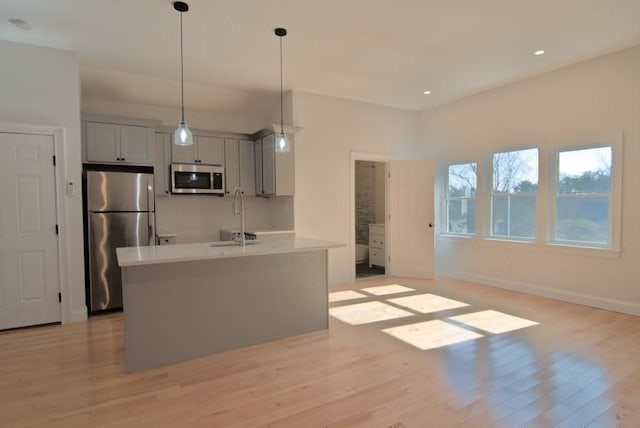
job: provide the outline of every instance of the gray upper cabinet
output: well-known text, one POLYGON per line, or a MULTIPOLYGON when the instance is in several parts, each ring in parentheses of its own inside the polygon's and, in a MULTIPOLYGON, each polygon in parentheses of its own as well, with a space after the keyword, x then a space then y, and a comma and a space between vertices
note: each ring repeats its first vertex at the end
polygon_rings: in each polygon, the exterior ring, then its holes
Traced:
POLYGON ((217 137, 198 135, 194 135, 194 144, 190 146, 179 146, 172 143, 171 150, 172 163, 202 164, 217 165, 224 165, 225 157, 225 148, 223 138, 217 137))
POLYGON ((291 144, 292 150, 287 153, 275 153, 275 134, 269 134, 260 139, 255 142, 256 170, 256 192, 258 196, 293 196, 295 192, 294 148, 294 143, 291 144))
POLYGON ((254 142, 250 140, 239 140, 239 153, 240 175, 240 185, 244 192, 244 195, 249 196, 256 196, 255 167, 255 163, 254 142))
POLYGON ((170 194, 170 190, 169 181, 170 177, 169 172, 169 166, 171 159, 171 154, 172 134, 164 133, 155 133, 155 162, 154 169, 155 191, 157 196, 166 196, 170 194))
POLYGON ((275 139, 274 134, 272 134, 262 138, 262 195, 276 195, 276 186, 275 143, 275 139))
POLYGON ((225 151, 225 195, 232 195, 235 188, 240 186, 240 173, 238 139, 224 139, 225 151))
POLYGON ((228 138, 224 140, 225 148, 225 195, 231 196, 236 187, 240 187, 245 196, 255 196, 256 192, 255 181, 255 162, 254 145, 253 141, 238 139, 228 138))
POLYGON ((112 163, 142 165, 154 165, 153 129, 149 126, 140 126, 112 123, 85 121, 83 125, 84 148, 87 162, 96 163, 112 163))

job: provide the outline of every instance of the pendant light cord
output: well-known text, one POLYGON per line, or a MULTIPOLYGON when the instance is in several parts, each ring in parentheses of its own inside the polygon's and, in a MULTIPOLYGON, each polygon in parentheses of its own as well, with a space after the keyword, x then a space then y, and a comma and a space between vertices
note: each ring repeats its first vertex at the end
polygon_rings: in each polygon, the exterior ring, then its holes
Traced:
POLYGON ((183 51, 183 27, 182 18, 183 12, 180 12, 180 53, 181 75, 181 104, 182 122, 184 122, 184 80, 183 51))
POLYGON ((283 64, 282 43, 282 36, 279 37, 280 41, 280 93, 281 123, 281 134, 284 134, 283 127, 283 64))

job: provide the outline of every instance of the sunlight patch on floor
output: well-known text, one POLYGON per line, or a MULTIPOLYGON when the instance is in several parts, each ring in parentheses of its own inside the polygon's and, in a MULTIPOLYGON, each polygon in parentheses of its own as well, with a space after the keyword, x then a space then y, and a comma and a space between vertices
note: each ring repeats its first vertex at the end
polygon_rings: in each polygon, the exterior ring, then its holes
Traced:
POLYGON ((354 304, 330 308, 329 311, 330 315, 346 323, 353 325, 357 325, 370 323, 406 317, 415 315, 414 314, 381 302, 365 302, 367 303, 354 304))
POLYGON ((440 320, 429 321, 395 327, 382 330, 383 332, 392 336, 422 350, 432 349, 454 344, 483 337, 482 335, 448 323, 440 320))
POLYGON ((492 310, 486 310, 484 311, 476 312, 457 316, 449 317, 449 319, 492 333, 497 334, 503 333, 531 326, 538 325, 539 323, 500 312, 492 310))
POLYGON ((379 286, 364 288, 362 290, 377 296, 387 295, 391 294, 402 293, 411 291, 415 291, 414 289, 406 287, 401 285, 395 284, 379 286))
POLYGON ((353 290, 348 290, 344 291, 330 292, 329 295, 329 301, 330 303, 343 301, 352 300, 363 298, 368 296, 353 290))
POLYGON ((420 295, 416 295, 390 299, 388 301, 398 305, 403 306, 424 314, 469 306, 468 304, 454 300, 432 294, 422 294, 420 295))

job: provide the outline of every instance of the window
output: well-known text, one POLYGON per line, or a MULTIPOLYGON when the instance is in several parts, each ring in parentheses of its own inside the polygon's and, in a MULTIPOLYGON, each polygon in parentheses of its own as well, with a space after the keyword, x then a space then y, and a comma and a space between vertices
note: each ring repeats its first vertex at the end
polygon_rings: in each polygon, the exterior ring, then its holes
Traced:
POLYGON ((605 146, 585 149, 562 151, 558 152, 557 160, 558 170, 556 181, 557 188, 555 210, 555 240, 565 242, 581 244, 607 245, 611 243, 610 230, 611 213, 612 175, 612 146, 605 146))
POLYGON ((449 165, 448 170, 446 204, 447 232, 461 234, 474 234, 476 230, 476 207, 477 185, 477 163, 466 163, 462 164, 449 165))
POLYGON ((527 239, 534 239, 536 234, 536 196, 538 185, 538 149, 532 149, 495 153, 492 160, 493 173, 492 178, 491 211, 491 236, 527 239))

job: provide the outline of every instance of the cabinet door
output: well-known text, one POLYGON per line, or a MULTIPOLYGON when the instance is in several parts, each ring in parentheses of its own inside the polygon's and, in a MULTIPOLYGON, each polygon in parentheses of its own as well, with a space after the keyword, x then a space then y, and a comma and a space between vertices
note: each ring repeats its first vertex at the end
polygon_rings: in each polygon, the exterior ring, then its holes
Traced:
POLYGON ((275 172, 276 194, 279 196, 293 196, 295 193, 295 177, 294 146, 294 142, 291 140, 291 151, 283 153, 275 153, 275 172))
POLYGON ((87 162, 119 162, 120 158, 119 145, 119 125, 94 122, 86 122, 86 140, 87 162))
POLYGON ((154 171, 155 189, 156 195, 165 196, 170 193, 169 180, 169 165, 171 158, 171 151, 172 135, 161 133, 155 133, 155 158, 154 171))
POLYGON ((255 168, 255 159, 254 142, 249 140, 239 140, 239 155, 240 177, 240 185, 243 190, 245 196, 256 196, 255 168))
POLYGON ((255 181, 256 195, 260 195, 264 194, 263 181, 262 170, 263 172, 262 163, 262 140, 260 139, 255 141, 254 145, 255 165, 255 181))
POLYGON ((171 143, 171 163, 182 163, 191 164, 196 163, 196 144, 194 141, 194 144, 189 146, 180 146, 173 143, 173 135, 170 135, 171 143))
POLYGON ((197 156, 198 163, 214 165, 224 165, 224 139, 217 137, 197 136, 193 138, 196 140, 197 156))
POLYGON ((369 268, 373 265, 381 267, 385 267, 385 254, 384 249, 372 248, 370 248, 369 253, 369 268))
POLYGON ((152 137, 151 129, 147 127, 124 125, 120 125, 120 157, 122 162, 137 164, 153 164, 152 137))
POLYGON ((225 195, 232 195, 236 187, 240 187, 240 170, 238 140, 236 139, 224 139, 225 157, 225 195))
POLYGON ((275 174, 276 170, 275 159, 275 136, 272 134, 262 139, 262 175, 264 195, 276 195, 276 178, 275 174))

